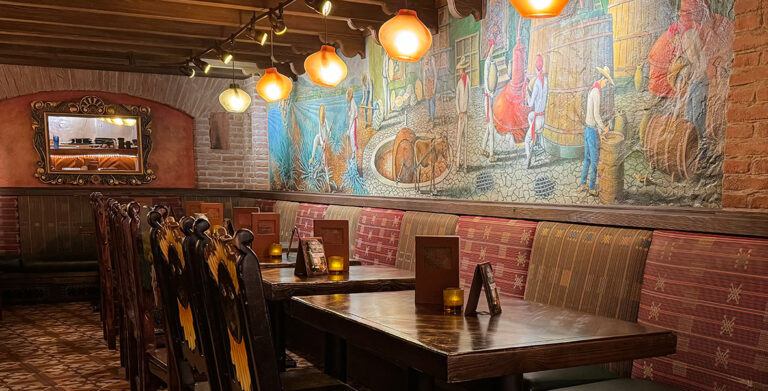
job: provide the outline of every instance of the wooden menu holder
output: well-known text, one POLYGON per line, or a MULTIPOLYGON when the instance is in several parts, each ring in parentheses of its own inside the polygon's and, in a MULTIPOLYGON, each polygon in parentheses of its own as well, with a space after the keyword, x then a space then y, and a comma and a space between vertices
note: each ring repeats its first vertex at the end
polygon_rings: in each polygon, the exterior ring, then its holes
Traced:
POLYGON ((488 304, 489 312, 492 316, 500 314, 502 311, 500 302, 498 289, 496 285, 493 273, 492 266, 488 261, 477 265, 476 266, 464 314, 466 316, 476 315, 481 289, 485 290, 485 294, 488 304))
POLYGON ((202 202, 200 201, 185 201, 184 204, 184 212, 185 216, 192 217, 193 217, 198 213, 202 213, 202 209, 201 208, 202 202))
POLYGON ((224 222, 223 221, 224 217, 223 204, 219 203, 206 203, 204 202, 200 204, 200 212, 206 215, 212 227, 223 226, 224 222))
POLYGON ((233 223, 235 231, 244 228, 252 230, 251 221, 251 213, 260 213, 260 207, 233 207, 233 223))
POLYGON ((344 259, 343 272, 348 272, 350 264, 349 249, 350 249, 349 236, 349 220, 314 220, 314 236, 322 238, 326 257, 336 256, 340 256, 344 259))
POLYGON ((252 248, 261 262, 266 262, 271 259, 269 252, 270 246, 274 243, 280 243, 280 217, 279 213, 250 213, 250 229, 252 230, 254 237, 252 244, 252 248))
POLYGON ((294 270, 294 274, 298 276, 304 276, 309 277, 319 275, 325 275, 329 274, 328 266, 328 262, 324 251, 322 238, 317 237, 303 238, 300 235, 297 227, 294 227, 289 244, 289 249, 292 244, 295 236, 299 242, 297 252, 296 264, 294 270))
POLYGON ((459 236, 415 236, 415 267, 416 275, 415 298, 416 304, 426 304, 443 305, 443 289, 459 286, 459 236))

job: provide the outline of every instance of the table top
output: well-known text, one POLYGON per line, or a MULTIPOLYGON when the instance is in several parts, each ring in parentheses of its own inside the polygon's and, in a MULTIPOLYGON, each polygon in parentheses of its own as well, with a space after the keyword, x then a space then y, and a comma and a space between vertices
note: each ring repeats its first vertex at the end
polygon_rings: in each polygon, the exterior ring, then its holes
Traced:
POLYGON ((293 298, 290 308, 292 315, 319 328, 346 338, 348 342, 372 351, 449 382, 457 382, 504 376, 534 371, 666 355, 675 352, 676 337, 673 332, 542 304, 511 298, 502 299, 502 313, 495 317, 482 314, 472 317, 443 314, 441 307, 415 305, 413 291, 301 297, 293 298))
POLYGON ((293 296, 385 291, 406 290, 413 290, 415 286, 415 274, 410 271, 387 266, 361 265, 363 266, 350 266, 349 272, 344 274, 332 274, 309 277, 302 277, 294 275, 294 269, 277 268, 261 270, 266 299, 271 301, 286 300, 293 296))

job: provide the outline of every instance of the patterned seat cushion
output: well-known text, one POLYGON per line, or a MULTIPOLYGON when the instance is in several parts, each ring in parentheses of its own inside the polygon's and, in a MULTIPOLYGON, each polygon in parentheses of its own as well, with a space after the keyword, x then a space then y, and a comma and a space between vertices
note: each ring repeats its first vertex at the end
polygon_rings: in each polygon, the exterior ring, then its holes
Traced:
MULTIPOLYGON (((644 266, 653 232, 644 230, 545 222, 540 222, 536 230, 524 298, 531 301, 559 306, 597 315, 635 322, 637 318, 644 266)), ((623 375, 629 375, 631 362, 610 364, 608 368, 623 375)))
POLYGON ((461 216, 458 221, 457 234, 461 237, 460 246, 460 275, 462 286, 469 288, 473 277, 475 266, 479 263, 488 262, 492 264, 497 285, 501 294, 522 298, 525 290, 525 281, 527 277, 530 254, 537 223, 530 221, 468 216, 461 216))
POLYGON ((676 331, 678 339, 677 353, 669 356, 650 359, 642 359, 634 361, 633 376, 671 385, 687 390, 768 390, 768 240, 751 238, 662 231, 655 231, 644 276, 638 322, 676 331))
POLYGON ((274 212, 280 214, 280 239, 283 244, 287 245, 287 243, 291 238, 291 234, 293 229, 296 224, 296 217, 300 203, 285 201, 277 201, 274 206, 274 212))
POLYGON ((404 213, 401 227, 396 261, 395 266, 402 269, 414 271, 415 269, 414 257, 415 247, 415 237, 418 235, 455 235, 459 216, 453 215, 409 211, 404 213))
POLYGON ((354 258, 366 264, 382 264, 394 266, 398 247, 401 223, 405 212, 400 210, 367 208, 363 208, 361 212, 357 228, 357 238, 355 244, 355 249, 354 258))
POLYGON ((350 254, 355 254, 355 248, 357 227, 362 208, 348 206, 330 205, 326 212, 325 219, 332 220, 349 220, 349 232, 350 254))
POLYGON ((296 218, 296 224, 302 237, 310 237, 314 235, 313 221, 316 219, 324 219, 326 210, 329 205, 319 204, 315 204, 301 203, 298 208, 296 218))

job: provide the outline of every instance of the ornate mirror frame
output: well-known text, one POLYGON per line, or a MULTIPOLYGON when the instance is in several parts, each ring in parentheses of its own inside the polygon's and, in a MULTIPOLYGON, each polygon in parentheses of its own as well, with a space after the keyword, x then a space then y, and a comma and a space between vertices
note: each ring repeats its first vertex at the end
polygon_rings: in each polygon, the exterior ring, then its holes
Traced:
POLYGON ((34 133, 33 144, 40 156, 34 176, 47 184, 77 185, 96 184, 119 185, 139 185, 148 183, 156 179, 155 173, 149 168, 148 157, 152 149, 151 130, 151 111, 149 106, 122 105, 106 102, 99 97, 90 95, 75 101, 56 102, 36 101, 32 102, 31 107, 32 126, 34 133), (50 114, 77 115, 86 116, 128 116, 137 118, 138 136, 140 172, 122 174, 113 172, 97 173, 90 171, 82 173, 73 172, 69 173, 53 172, 50 168, 48 132, 46 116, 50 114))

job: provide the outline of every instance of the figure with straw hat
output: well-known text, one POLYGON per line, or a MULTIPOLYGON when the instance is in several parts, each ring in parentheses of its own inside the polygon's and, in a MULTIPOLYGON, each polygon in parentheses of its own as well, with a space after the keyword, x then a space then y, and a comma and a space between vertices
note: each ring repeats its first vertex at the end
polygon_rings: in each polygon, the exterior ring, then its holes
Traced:
POLYGON ((488 48, 484 65, 484 83, 483 85, 486 129, 483 139, 481 154, 489 158, 489 162, 493 163, 497 161, 494 155, 495 146, 494 137, 496 130, 493 119, 493 102, 497 79, 497 72, 493 58, 494 40, 490 39, 488 42, 488 48))
POLYGON ((319 125, 318 134, 314 137, 312 153, 309 161, 310 165, 313 163, 318 147, 320 147, 322 155, 322 161, 325 179, 326 181, 326 191, 330 192, 330 181, 327 162, 327 142, 331 133, 331 129, 326 120, 326 111, 324 106, 322 103, 319 108, 319 125))
POLYGON ((464 172, 467 173, 467 161, 466 150, 464 147, 464 142, 466 138, 466 131, 468 119, 468 111, 470 88, 470 81, 466 70, 469 66, 469 61, 464 55, 456 66, 456 71, 460 73, 456 87, 456 95, 455 99, 458 116, 457 147, 457 171, 463 165, 464 172))
POLYGON ((603 134, 609 130, 608 126, 602 121, 600 104, 601 98, 601 92, 608 84, 615 85, 607 65, 602 68, 596 68, 601 76, 592 86, 589 91, 587 99, 586 114, 586 123, 584 135, 585 141, 584 161, 583 166, 580 183, 580 191, 588 190, 589 194, 593 196, 597 196, 597 191, 595 187, 599 157, 599 141, 603 134), (591 174, 588 187, 587 185, 587 177, 591 174))

